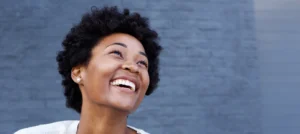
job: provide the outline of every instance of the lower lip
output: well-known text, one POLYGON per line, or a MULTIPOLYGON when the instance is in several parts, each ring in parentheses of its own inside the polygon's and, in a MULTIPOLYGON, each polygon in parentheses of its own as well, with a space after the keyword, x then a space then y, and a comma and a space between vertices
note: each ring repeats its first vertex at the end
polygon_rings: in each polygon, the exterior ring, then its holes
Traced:
POLYGON ((121 91, 127 93, 135 93, 135 91, 131 90, 130 89, 118 86, 116 86, 110 85, 115 88, 116 88, 121 91))

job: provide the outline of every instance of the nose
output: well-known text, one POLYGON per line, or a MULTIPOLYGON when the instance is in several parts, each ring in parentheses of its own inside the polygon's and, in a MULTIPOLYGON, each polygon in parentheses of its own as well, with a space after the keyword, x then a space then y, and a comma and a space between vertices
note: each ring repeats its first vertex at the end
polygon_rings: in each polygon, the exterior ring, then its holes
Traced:
POLYGON ((133 73, 139 73, 139 69, 137 65, 131 62, 126 62, 122 65, 122 69, 129 71, 133 73))

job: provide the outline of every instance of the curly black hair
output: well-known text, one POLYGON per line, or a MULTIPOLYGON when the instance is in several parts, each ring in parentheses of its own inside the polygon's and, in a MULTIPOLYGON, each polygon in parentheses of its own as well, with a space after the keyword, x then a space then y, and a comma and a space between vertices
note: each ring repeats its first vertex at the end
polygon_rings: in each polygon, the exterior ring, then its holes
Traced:
POLYGON ((66 106, 75 110, 79 113, 81 113, 82 101, 82 96, 78 85, 72 80, 71 76, 71 72, 72 68, 78 65, 88 65, 89 61, 91 57, 91 50, 96 46, 97 42, 105 37, 115 33, 124 33, 133 36, 140 41, 144 48, 148 58, 149 62, 149 69, 148 69, 150 80, 149 86, 146 93, 147 96, 151 94, 156 88, 159 81, 159 55, 162 48, 158 43, 159 38, 157 32, 151 29, 148 23, 148 18, 144 17, 141 17, 139 13, 130 13, 129 9, 124 9, 124 12, 119 12, 119 10, 116 6, 110 7, 107 6, 100 9, 96 7, 92 7, 90 12, 85 13, 82 17, 80 23, 73 26, 62 42, 63 50, 59 51, 57 55, 56 60, 58 63, 58 70, 62 77, 62 84, 64 88, 64 94, 66 98, 66 106))

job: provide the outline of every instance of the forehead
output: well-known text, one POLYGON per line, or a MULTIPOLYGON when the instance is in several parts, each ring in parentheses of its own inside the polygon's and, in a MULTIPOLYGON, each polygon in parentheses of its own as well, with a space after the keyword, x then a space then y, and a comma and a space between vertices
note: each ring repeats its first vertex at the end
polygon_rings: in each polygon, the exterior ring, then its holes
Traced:
POLYGON ((120 33, 117 33, 110 35, 104 38, 103 39, 100 44, 104 46, 105 47, 106 47, 114 43, 122 43, 126 45, 128 49, 137 51, 141 51, 143 52, 145 51, 143 46, 139 40, 138 40, 134 37, 128 34, 120 33))

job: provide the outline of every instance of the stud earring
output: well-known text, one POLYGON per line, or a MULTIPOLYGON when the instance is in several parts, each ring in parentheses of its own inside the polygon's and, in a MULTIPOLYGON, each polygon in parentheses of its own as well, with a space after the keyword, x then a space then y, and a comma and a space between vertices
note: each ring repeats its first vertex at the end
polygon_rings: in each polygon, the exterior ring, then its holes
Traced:
POLYGON ((81 78, 79 77, 77 77, 76 81, 79 82, 81 81, 81 78))

